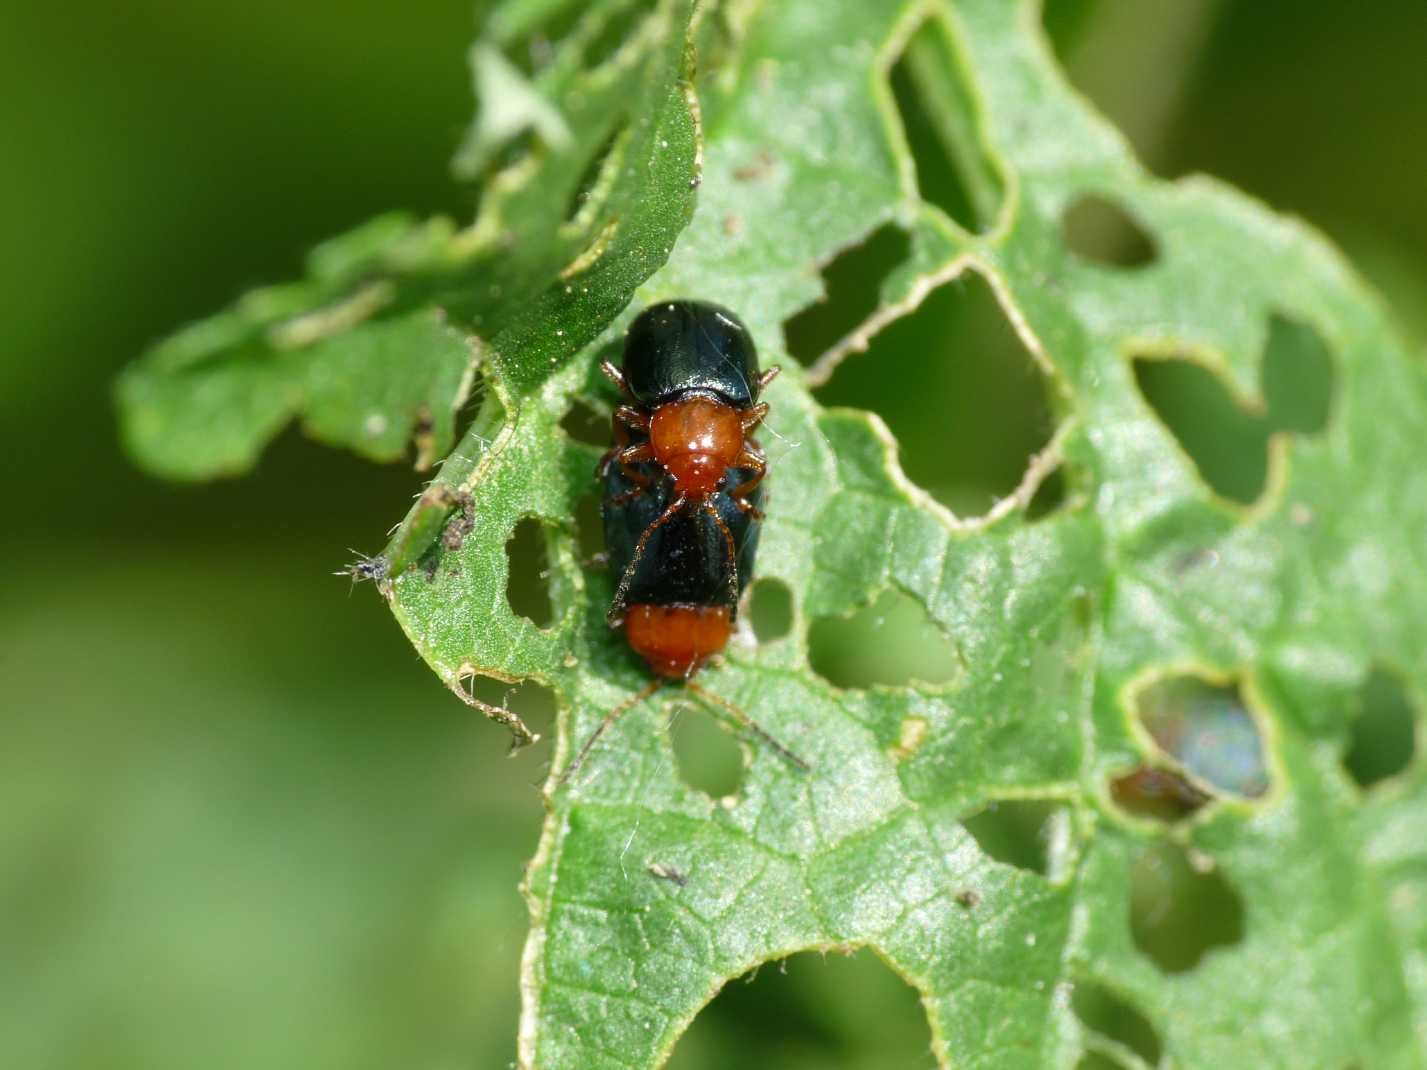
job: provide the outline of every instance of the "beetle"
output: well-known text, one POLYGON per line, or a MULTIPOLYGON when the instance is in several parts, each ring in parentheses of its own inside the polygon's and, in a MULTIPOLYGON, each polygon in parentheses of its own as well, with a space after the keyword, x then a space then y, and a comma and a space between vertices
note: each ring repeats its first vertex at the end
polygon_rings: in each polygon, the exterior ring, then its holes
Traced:
POLYGON ((609 565, 619 580, 606 618, 612 629, 623 628, 627 642, 656 676, 649 686, 605 716, 561 778, 562 784, 575 772, 599 736, 620 714, 671 680, 680 680, 692 691, 729 712, 799 768, 808 766, 738 709, 693 684, 690 678, 727 644, 755 560, 767 459, 751 436, 769 411, 758 395, 781 371, 776 365, 761 373, 752 336, 733 312, 705 301, 664 301, 645 310, 632 323, 626 335, 622 369, 605 359, 600 369, 620 390, 624 399, 611 416, 614 444, 596 466, 603 488, 602 512, 609 565))
POLYGON ((748 330, 730 310, 703 301, 670 301, 652 306, 635 319, 626 336, 623 370, 604 360, 600 369, 626 397, 612 415, 614 446, 601 460, 598 470, 606 485, 603 512, 611 562, 621 578, 607 617, 613 627, 623 623, 629 643, 660 676, 687 678, 727 643, 739 595, 752 569, 756 535, 750 523, 762 519, 760 485, 767 471, 766 455, 750 437, 769 411, 757 396, 779 373, 777 365, 760 374, 756 349, 748 330), (722 540, 721 562, 700 551, 712 549, 705 518, 722 540), (652 570, 644 561, 652 538, 666 548, 652 570), (640 532, 632 546, 625 546, 628 531, 640 532))

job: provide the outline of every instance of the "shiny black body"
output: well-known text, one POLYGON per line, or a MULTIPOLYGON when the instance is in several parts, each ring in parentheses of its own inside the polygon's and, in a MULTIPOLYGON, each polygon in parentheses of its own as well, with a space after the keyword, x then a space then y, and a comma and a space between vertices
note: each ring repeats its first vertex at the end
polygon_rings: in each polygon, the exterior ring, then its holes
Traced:
POLYGON ((654 304, 632 322, 626 338, 622 370, 629 390, 639 403, 651 408, 692 393, 714 393, 736 409, 744 410, 756 403, 759 390, 758 354, 748 330, 734 314, 716 304, 694 301, 677 301, 654 304))
MULTIPOLYGON (((695 503, 684 508, 651 533, 634 571, 624 604, 729 606, 731 620, 737 613, 737 602, 753 571, 760 527, 750 514, 737 508, 732 499, 721 490, 708 499, 733 537, 736 554, 731 576, 727 540, 706 509, 695 503)), ((623 577, 630 566, 638 540, 672 503, 672 481, 656 479, 657 465, 637 466, 654 481, 649 490, 620 502, 636 486, 615 464, 605 470, 602 509, 608 558, 613 577, 623 577)), ((763 500, 760 487, 749 496, 755 506, 763 500)), ((732 470, 729 476, 737 481, 746 477, 744 470, 732 470)))

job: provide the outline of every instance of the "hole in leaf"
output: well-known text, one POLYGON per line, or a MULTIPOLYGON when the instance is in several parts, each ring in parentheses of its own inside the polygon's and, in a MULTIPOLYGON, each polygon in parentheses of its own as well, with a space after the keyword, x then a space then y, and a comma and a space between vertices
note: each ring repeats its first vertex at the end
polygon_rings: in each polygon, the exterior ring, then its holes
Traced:
POLYGON ((1136 359, 1134 366, 1137 384, 1148 402, 1188 454, 1208 486, 1220 496, 1250 505, 1264 490, 1267 470, 1267 436, 1257 419, 1238 407, 1215 375, 1197 363, 1178 359, 1136 359))
POLYGON ((997 861, 1046 876, 1051 872, 1052 842, 1057 833, 1058 816, 1067 813, 1063 804, 1045 800, 999 800, 992 802, 979 812, 963 819, 962 824, 986 854, 997 861))
POLYGON ((1153 262, 1158 256, 1154 240, 1132 216, 1112 200, 1096 195, 1084 195, 1072 202, 1062 215, 1062 228, 1065 239, 1072 252, 1083 259, 1097 263, 1127 268, 1143 267, 1153 262))
POLYGON ((608 448, 612 441, 610 417, 602 414, 591 406, 581 401, 574 401, 560 422, 561 429, 574 441, 603 448, 608 448))
POLYGON ((1119 807, 1134 816, 1167 822, 1179 821, 1195 812, 1209 801, 1209 797, 1182 776, 1170 770, 1141 766, 1111 781, 1111 796, 1119 807))
POLYGON ((1136 947, 1166 973, 1180 973, 1193 968, 1213 949, 1238 944, 1244 937, 1243 901, 1216 868, 1202 872, 1193 865, 1182 847, 1162 840, 1147 848, 1130 866, 1132 936, 1136 947))
POLYGON ((553 611, 549 593, 548 558, 544 525, 537 518, 527 517, 519 521, 506 546, 509 563, 509 576, 506 592, 511 609, 517 614, 527 618, 538 627, 545 628, 553 621, 553 611))
POLYGON ((579 561, 583 564, 590 565, 605 551, 605 544, 600 495, 592 491, 578 499, 574 513, 577 535, 577 552, 579 561))
MULTIPOLYGON (((593 153, 580 177, 574 186, 567 204, 564 219, 575 220, 586 206, 597 193, 603 173, 610 156, 624 131, 624 127, 618 124, 593 153)), ((582 224, 588 220, 581 220, 582 224)))
POLYGON ((498 174, 514 167, 527 157, 535 153, 544 151, 543 144, 535 129, 524 129, 495 150, 488 167, 484 168, 482 173, 490 175, 498 174))
POLYGON ((1195 776, 1220 790, 1244 797, 1259 797, 1267 791, 1268 783, 1263 747, 1257 724, 1248 711, 1237 684, 1220 685, 1193 675, 1179 675, 1158 680, 1137 692, 1135 705, 1138 717, 1157 745, 1195 776))
POLYGON ((1248 505, 1263 493, 1267 475, 1267 441, 1274 432, 1315 433, 1327 426, 1335 378, 1331 355, 1315 330, 1277 315, 1272 320, 1261 375, 1265 413, 1256 415, 1238 406, 1218 377, 1201 365, 1188 359, 1135 358, 1136 380, 1144 397, 1187 453, 1210 488, 1223 497, 1248 505))
POLYGON ((1076 1070, 1126 1070, 1122 1063, 1101 1052, 1093 1051, 1085 1053, 1076 1065, 1076 1070))
POLYGON ((842 251, 821 271, 826 297, 803 310, 784 324, 787 351, 802 364, 808 365, 863 323, 880 305, 882 282, 889 273, 907 260, 910 254, 910 241, 906 231, 888 223, 875 231, 866 241, 842 251))
POLYGON ((522 755, 548 746, 548 742, 553 736, 557 707, 555 696, 551 689, 533 681, 528 680, 517 683, 509 683, 484 675, 477 674, 466 679, 462 687, 477 700, 491 706, 508 709, 519 717, 531 731, 541 737, 534 746, 515 751, 515 755, 522 755))
POLYGON ((1329 420, 1335 383, 1335 371, 1332 355, 1316 330, 1308 325, 1276 314, 1270 321, 1270 330, 1262 372, 1262 381, 1271 429, 1311 434, 1323 431, 1329 420))
POLYGON ((730 728, 725 727, 718 718, 701 707, 682 702, 673 706, 670 713, 668 728, 680 775, 688 785, 717 799, 736 795, 741 787, 744 773, 744 759, 742 750, 730 728))
POLYGON ((634 30, 650 12, 650 5, 644 0, 626 0, 621 4, 605 4, 593 17, 601 18, 601 23, 583 50, 583 64, 588 69, 598 67, 608 60, 630 37, 634 30))
POLYGON ((1350 745, 1344 760, 1348 772, 1360 786, 1367 788, 1401 772, 1411 763, 1416 745, 1416 720, 1413 706, 1399 677, 1376 666, 1366 678, 1357 695, 1358 712, 1351 729, 1350 745))
POLYGON ((900 463, 907 476, 959 515, 979 515, 1016 489, 1031 458, 1047 444, 1054 429, 1045 376, 1022 344, 986 281, 976 272, 968 272, 933 291, 914 312, 888 325, 871 339, 867 354, 848 359, 816 393, 820 403, 876 410, 898 440, 900 463))
POLYGON ((793 621, 793 601, 792 594, 787 585, 777 580, 763 579, 755 582, 752 587, 749 606, 749 617, 755 634, 760 643, 769 643, 787 636, 791 630, 793 621))
POLYGON ((994 224, 1005 190, 997 168, 983 150, 980 118, 948 25, 939 17, 930 17, 915 30, 891 70, 889 80, 908 147, 914 160, 918 190, 923 199, 941 208, 947 216, 970 232, 982 232, 994 224))
POLYGON ((853 954, 808 952, 761 966, 743 978, 731 981, 698 1016, 676 1047, 666 1070, 726 1070, 730 1067, 875 1067, 879 1070, 927 1070, 932 1065, 930 1028, 918 993, 868 949, 853 954))
POLYGON ((922 605, 904 593, 888 590, 871 605, 847 617, 824 617, 813 620, 809 634, 809 658, 812 669, 837 688, 866 688, 874 686, 904 686, 917 682, 934 685, 952 680, 961 669, 957 649, 929 617, 922 605))
POLYGON ((1063 507, 1067 497, 1067 486, 1063 466, 1058 466, 1044 477, 1030 499, 1025 512, 1026 520, 1032 522, 1043 519, 1063 507))
POLYGON ((1101 1035, 1124 1045, 1151 1066, 1158 1065, 1162 1050, 1162 1043, 1156 1030, 1146 1017, 1123 999, 1103 986, 1090 982, 1077 982, 1073 990, 1072 1007, 1076 1015, 1087 1028, 1101 1035))

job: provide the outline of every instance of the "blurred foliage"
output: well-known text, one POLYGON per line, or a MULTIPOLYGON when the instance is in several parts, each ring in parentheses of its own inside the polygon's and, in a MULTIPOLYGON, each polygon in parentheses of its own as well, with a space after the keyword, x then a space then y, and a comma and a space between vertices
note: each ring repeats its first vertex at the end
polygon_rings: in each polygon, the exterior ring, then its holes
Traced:
MULTIPOLYGON (((6 236, 2 443, 9 457, 13 509, 0 539, 19 579, 7 588, 0 649, 11 726, 0 772, 0 896, 4 897, 0 1063, 31 1066, 506 1066, 512 1054, 516 968, 526 915, 513 886, 537 828, 544 744, 506 764, 499 734, 437 689, 376 607, 327 574, 347 560, 347 544, 373 545, 415 486, 409 469, 368 467, 286 436, 264 460, 258 480, 176 491, 136 476, 117 454, 107 395, 114 372, 155 337, 251 285, 291 274, 306 247, 392 205, 468 217, 475 200, 444 177, 469 111, 465 54, 473 24, 467 3, 424 4, 419 20, 390 5, 141 4, 18 8, 0 45, 8 91, 0 101, 12 162, 0 176, 6 236)), ((1172 26, 1122 27, 1089 4, 1060 51, 1075 81, 1127 129, 1148 89, 1168 84, 1175 105, 1158 119, 1156 170, 1214 172, 1313 220, 1349 248, 1421 340, 1427 219, 1414 192, 1427 145, 1400 132, 1422 125, 1421 9, 1410 0, 1374 5, 1374 17, 1275 1, 1208 10, 1204 42, 1182 62, 1138 70, 1129 62, 1172 26)), ((769 1066, 898 1065, 878 1054, 925 1050, 925 1025, 914 1015, 886 1015, 900 1039, 843 1024, 910 991, 864 952, 869 967, 820 986, 816 958, 795 959, 784 987, 770 966, 752 986, 764 1024, 744 1034, 748 1005, 719 998, 679 1049, 680 1058, 737 1047, 769 1066)), ((985 445, 974 429, 947 422, 936 439, 968 464, 985 445)), ((905 400, 895 378, 869 383, 862 403, 883 411, 905 400)), ((964 338, 930 323, 909 345, 936 353, 964 338)), ((543 731, 535 691, 510 700, 543 731)))

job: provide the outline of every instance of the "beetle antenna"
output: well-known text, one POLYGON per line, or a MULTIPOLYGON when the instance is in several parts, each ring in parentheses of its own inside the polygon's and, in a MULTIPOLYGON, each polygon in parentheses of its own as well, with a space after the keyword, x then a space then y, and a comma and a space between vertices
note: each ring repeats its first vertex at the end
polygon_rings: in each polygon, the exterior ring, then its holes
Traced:
POLYGON ((587 739, 574 759, 561 775, 555 785, 556 792, 564 787, 582 765, 596 742, 607 729, 621 716, 630 709, 655 693, 664 682, 662 678, 655 678, 638 693, 611 709, 587 739))
POLYGON ((811 765, 780 742, 762 727, 746 712, 731 702, 714 695, 706 689, 690 680, 685 680, 684 685, 686 689, 709 704, 726 712, 751 731, 774 750, 785 760, 803 772, 811 772, 811 765))
POLYGON ((607 618, 612 623, 623 613, 629 588, 633 581, 635 570, 641 558, 648 540, 655 530, 672 518, 687 503, 687 495, 680 495, 665 511, 662 515, 650 524, 644 531, 637 542, 630 561, 623 574, 615 592, 607 618))

